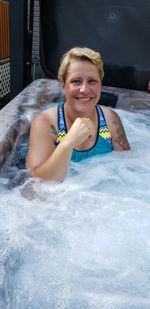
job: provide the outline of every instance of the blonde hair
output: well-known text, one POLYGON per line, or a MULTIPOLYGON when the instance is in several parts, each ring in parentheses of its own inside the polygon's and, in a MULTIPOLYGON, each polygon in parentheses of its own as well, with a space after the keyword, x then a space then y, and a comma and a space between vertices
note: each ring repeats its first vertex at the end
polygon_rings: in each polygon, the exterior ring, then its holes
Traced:
POLYGON ((62 57, 60 61, 60 66, 58 72, 58 79, 61 81, 65 82, 66 80, 67 74, 68 72, 68 68, 72 60, 83 60, 83 61, 87 60, 89 61, 97 67, 100 78, 101 82, 102 81, 104 76, 103 63, 100 53, 97 52, 92 49, 85 47, 74 47, 65 53, 62 57))

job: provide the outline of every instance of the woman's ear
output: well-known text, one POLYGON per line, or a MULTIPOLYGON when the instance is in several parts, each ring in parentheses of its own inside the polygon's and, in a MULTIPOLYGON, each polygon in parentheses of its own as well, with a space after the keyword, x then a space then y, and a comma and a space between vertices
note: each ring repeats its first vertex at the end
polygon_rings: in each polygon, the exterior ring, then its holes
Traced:
POLYGON ((66 95, 65 86, 65 82, 63 81, 61 81, 61 92, 65 102, 66 99, 66 95))
POLYGON ((64 81, 61 81, 61 85, 63 89, 65 85, 64 81))
POLYGON ((65 85, 64 81, 62 81, 61 84, 61 85, 64 90, 65 85))
POLYGON ((65 95, 65 82, 63 81, 62 80, 61 85, 63 94, 65 95))

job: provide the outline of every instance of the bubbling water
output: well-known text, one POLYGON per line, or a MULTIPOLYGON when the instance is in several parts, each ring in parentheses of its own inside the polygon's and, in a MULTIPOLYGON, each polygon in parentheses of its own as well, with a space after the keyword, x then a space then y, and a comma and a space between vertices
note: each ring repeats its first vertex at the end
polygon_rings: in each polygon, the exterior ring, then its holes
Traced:
POLYGON ((149 158, 150 148, 149 138, 150 126, 150 111, 135 113, 118 110, 124 125, 132 150, 127 152, 115 152, 102 156, 89 159, 79 163, 70 163, 68 174, 63 182, 58 183, 29 178, 24 170, 19 170, 13 166, 9 176, 5 175, 0 178, 0 298, 0 309, 37 309, 41 308, 48 309, 97 309, 104 308, 113 309, 150 308, 150 238, 150 162, 149 158), (23 181, 16 185, 11 186, 12 178, 20 179, 22 175, 23 181))

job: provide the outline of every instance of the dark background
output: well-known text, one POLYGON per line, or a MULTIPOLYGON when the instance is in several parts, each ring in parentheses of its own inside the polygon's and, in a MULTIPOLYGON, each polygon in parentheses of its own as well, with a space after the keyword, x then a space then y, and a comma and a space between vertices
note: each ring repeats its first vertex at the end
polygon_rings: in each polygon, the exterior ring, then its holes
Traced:
MULTIPOLYGON (((40 56, 41 64, 43 69, 40 76, 37 78, 43 78, 43 70, 45 72, 44 77, 57 78, 57 73, 61 56, 67 50, 75 46, 86 46, 94 49, 100 52, 104 62, 105 76, 102 85, 147 91, 148 82, 150 79, 150 0, 81 0, 40 0, 40 56)), ((10 87, 11 89, 10 94, 0 100, 0 109, 12 99, 32 81, 31 71, 32 59, 32 41, 33 15, 35 0, 9 0, 10 10, 10 73, 10 87), (29 24, 27 29, 27 21, 29 17, 29 24)))
POLYGON ((60 59, 63 53, 67 50, 75 46, 86 46, 95 49, 101 53, 104 63, 105 72, 104 85, 111 86, 142 90, 146 90, 148 82, 150 78, 150 0, 132 0, 128 1, 124 0, 78 0, 74 1, 70 0, 40 0, 41 16, 41 60, 42 66, 47 76, 52 78, 56 78, 60 59))
POLYGON ((14 98, 26 85, 25 81, 26 69, 26 56, 27 50, 26 52, 27 42, 27 0, 11 0, 9 1, 10 7, 10 21, 9 19, 10 27, 10 82, 10 100, 14 98))

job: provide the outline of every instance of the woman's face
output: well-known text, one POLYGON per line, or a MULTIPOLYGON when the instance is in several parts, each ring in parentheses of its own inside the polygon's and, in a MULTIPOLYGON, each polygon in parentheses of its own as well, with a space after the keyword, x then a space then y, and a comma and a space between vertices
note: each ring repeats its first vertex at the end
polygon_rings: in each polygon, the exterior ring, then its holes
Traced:
POLYGON ((90 114, 100 98, 101 88, 101 83, 99 73, 97 67, 89 61, 88 60, 82 61, 84 60, 72 60, 71 64, 69 66, 67 75, 65 83, 62 83, 63 90, 66 97, 66 102, 69 107, 70 108, 77 114, 85 116, 90 114))

